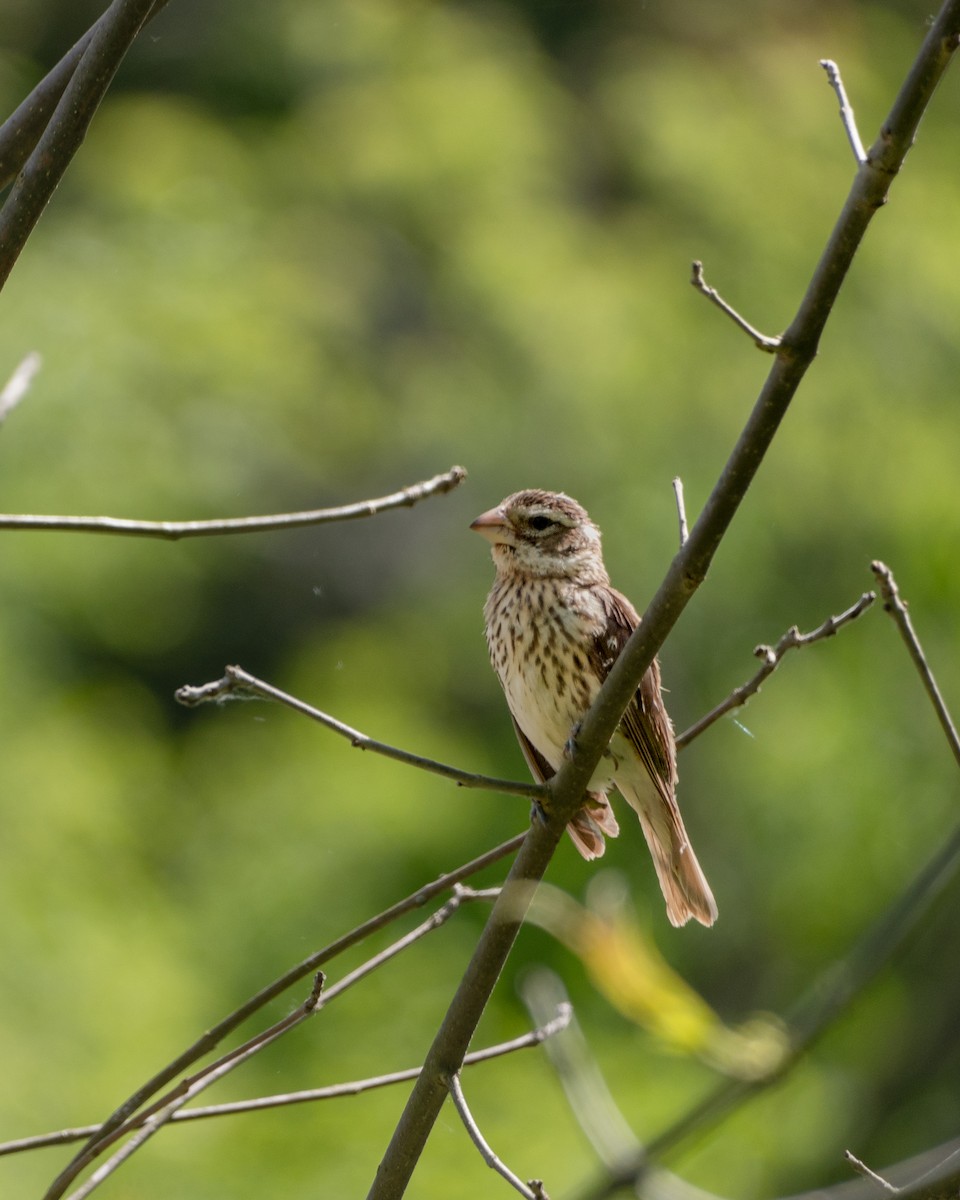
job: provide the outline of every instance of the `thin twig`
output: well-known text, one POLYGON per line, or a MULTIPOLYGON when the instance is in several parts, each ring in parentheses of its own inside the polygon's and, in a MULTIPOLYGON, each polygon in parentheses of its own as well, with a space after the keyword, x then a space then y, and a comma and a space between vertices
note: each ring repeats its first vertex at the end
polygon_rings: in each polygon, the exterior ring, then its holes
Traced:
POLYGON ((527 1184, 508 1168, 489 1146, 470 1110, 463 1091, 458 1072, 447 1077, 446 1083, 455 1107, 467 1132, 487 1166, 496 1172, 527 1200, 546 1200, 546 1194, 543 1190, 542 1183, 536 1180, 538 1190, 534 1190, 533 1183, 527 1184))
POLYGON ((105 1141, 153 1096, 214 1048, 231 1032, 290 987, 342 953, 407 913, 422 906, 432 898, 518 849, 526 835, 521 834, 438 878, 308 957, 255 994, 237 1009, 219 1022, 122 1102, 106 1120, 94 1128, 90 1140, 71 1161, 57 1179, 66 1186, 97 1156, 105 1141))
POLYGON ((775 353, 781 344, 782 338, 778 336, 772 337, 763 334, 742 317, 714 288, 706 283, 701 260, 695 260, 692 264, 691 283, 696 289, 718 307, 744 332, 748 334, 758 348, 768 353, 775 353))
POLYGON ((866 1165, 849 1150, 844 1150, 844 1158, 858 1174, 869 1180, 889 1194, 897 1195, 901 1190, 889 1182, 866 1165))
POLYGON ((688 527, 685 507, 683 483, 681 478, 677 475, 672 482, 676 504, 679 529, 679 545, 681 550, 688 539, 688 527))
POLYGON ((0 392, 0 424, 4 421, 11 411, 17 406, 27 393, 34 378, 42 364, 42 357, 36 352, 30 352, 17 366, 0 392))
POLYGON ((820 66, 825 70, 827 78, 837 97, 840 107, 840 117, 858 166, 863 165, 868 158, 858 131, 854 111, 848 99, 837 64, 831 59, 821 59, 820 66))
POLYGON ((762 666, 752 678, 736 689, 721 703, 677 737, 677 747, 681 750, 725 714, 743 705, 760 690, 761 686, 777 668, 788 651, 807 646, 834 635, 844 626, 857 619, 873 604, 876 598, 875 593, 867 592, 853 605, 842 613, 828 618, 823 624, 807 634, 801 634, 796 625, 787 630, 773 647, 762 644, 755 648, 754 655, 762 660, 762 666))
POLYGON ((238 666, 227 666, 223 678, 202 685, 181 687, 176 693, 177 702, 189 707, 234 698, 248 699, 257 696, 275 700, 310 718, 348 740, 353 747, 371 752, 452 780, 462 787, 487 790, 534 799, 542 798, 545 791, 544 785, 504 780, 476 774, 412 753, 370 737, 316 708, 250 674, 238 666))
MULTIPOLYGON (((171 1119, 171 1124, 178 1125, 187 1122, 360 1095, 368 1091, 414 1080, 422 1070, 420 1066, 328 1086, 176 1111, 171 1119)), ((464 1061, 464 1067, 476 1065, 525 1049, 545 1044, 569 1024, 572 1012, 570 1005, 560 1005, 550 1020, 520 1036, 467 1054, 464 1061)), ((88 1125, 0 1143, 0 1156, 66 1144, 84 1139, 96 1133, 100 1126, 88 1125)), ((129 1127, 134 1128, 147 1118, 139 1113, 129 1127)))
POLYGON ((83 140, 90 124, 119 66, 153 8, 155 0, 114 0, 109 9, 95 25, 50 119, 8 195, 0 215, 0 288, 5 284, 22 249, 83 140))
POLYGON ((893 619, 906 645, 937 715, 938 720, 946 736, 955 760, 960 766, 960 737, 925 656, 918 638, 913 628, 906 603, 901 599, 896 581, 890 568, 880 561, 873 561, 871 568, 879 584, 884 609, 893 619))
POLYGON ((387 510, 411 506, 431 496, 445 494, 457 487, 467 475, 464 468, 455 465, 448 471, 385 496, 337 507, 261 516, 189 521, 145 521, 103 516, 70 516, 15 514, 0 514, 0 529, 105 534, 151 538, 173 541, 188 537, 240 534, 312 526, 375 516, 387 510))

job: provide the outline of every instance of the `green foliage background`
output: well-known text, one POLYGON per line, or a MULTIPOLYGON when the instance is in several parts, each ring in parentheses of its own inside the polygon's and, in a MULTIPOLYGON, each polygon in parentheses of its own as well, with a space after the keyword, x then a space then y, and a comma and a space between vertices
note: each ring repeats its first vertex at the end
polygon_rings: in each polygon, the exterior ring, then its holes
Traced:
MULTIPOLYGON (((472 3, 172 3, 138 43, 0 299, 0 375, 36 348, 45 368, 0 435, 0 507, 173 519, 279 511, 373 496, 463 462, 470 478, 453 496, 345 527, 168 545, 57 534, 4 534, 0 564, 3 745, 0 755, 0 1139, 93 1121, 249 993, 361 919, 524 826, 523 802, 470 792, 357 752, 288 712, 260 704, 184 713, 172 693, 237 661, 379 738, 480 772, 525 774, 482 642, 480 609, 493 569, 467 522, 512 489, 540 484, 575 494, 602 526, 613 580, 643 608, 676 548, 671 477, 682 476, 692 517, 708 495, 769 363, 687 284, 691 259, 758 326, 776 333, 790 318, 848 188, 853 163, 817 59, 836 57, 870 142, 925 33, 928 9, 916 3, 472 3)), ((846 286, 813 369, 705 585, 662 654, 671 710, 681 729, 753 672, 753 645, 820 622, 871 587, 870 559, 892 563, 946 694, 958 709, 960 272, 956 269, 958 75, 945 82, 846 286)), ((683 809, 722 910, 716 930, 669 930, 638 829, 628 826, 605 862, 623 870, 663 953, 729 1021, 787 1007, 901 890, 956 823, 957 774, 892 626, 878 608, 836 641, 795 656, 747 710, 699 740, 681 761, 683 809)), ((745 1198, 784 1194, 845 1177, 844 1146, 878 1167, 955 1134, 960 1092, 955 885, 875 985, 785 1083, 670 1162, 700 1187, 745 1198)), ((398 1088, 353 1100, 171 1130, 138 1156, 106 1194, 200 1199, 363 1195, 406 1095, 398 1088)), ((481 924, 473 909, 228 1081, 213 1099, 314 1086, 416 1064, 430 1041, 481 924)), ((485 1044, 528 1026, 514 983, 529 964, 546 961, 562 973, 614 1091, 641 1138, 654 1135, 714 1085, 708 1068, 669 1054, 592 992, 577 961, 535 929, 525 932, 477 1040, 485 1044)), ((596 1167, 541 1056, 528 1052, 472 1073, 467 1092, 486 1135, 514 1170, 566 1195, 596 1167)), ((0 102, 8 112, 99 11, 94 4, 3 0, 0 102)), ((498 1186, 446 1111, 410 1195, 488 1197, 498 1186)), ((38 1196, 64 1156, 52 1151, 0 1161, 3 1195, 38 1196)), ((581 897, 593 871, 564 843, 549 878, 581 897)))

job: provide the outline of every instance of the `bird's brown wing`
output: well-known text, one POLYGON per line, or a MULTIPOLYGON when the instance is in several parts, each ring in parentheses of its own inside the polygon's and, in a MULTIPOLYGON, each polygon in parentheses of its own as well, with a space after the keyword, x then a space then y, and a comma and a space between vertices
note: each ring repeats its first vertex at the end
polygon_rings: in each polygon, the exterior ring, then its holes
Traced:
MULTIPOLYGON (((605 849, 605 836, 616 837, 619 833, 619 825, 605 794, 598 792, 590 792, 584 805, 567 825, 568 832, 581 855, 588 861, 603 856, 605 849)), ((511 717, 519 744, 532 775, 539 783, 546 783, 556 772, 527 737, 515 719, 511 717)))
MULTIPOLYGON (((658 661, 654 659, 623 716, 620 727, 636 750, 670 813, 671 820, 677 811, 674 795, 677 780, 675 743, 672 725, 661 698, 661 681, 658 661)), ((601 594, 605 623, 604 629, 595 637, 593 665, 602 682, 606 678, 640 620, 630 601, 613 588, 604 588, 601 594)))

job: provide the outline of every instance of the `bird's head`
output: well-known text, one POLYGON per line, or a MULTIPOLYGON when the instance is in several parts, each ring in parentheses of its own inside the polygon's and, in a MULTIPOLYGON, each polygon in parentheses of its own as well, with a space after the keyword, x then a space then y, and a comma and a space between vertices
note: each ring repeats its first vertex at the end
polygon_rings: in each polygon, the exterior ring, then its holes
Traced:
POLYGON ((492 555, 498 571, 520 572, 537 577, 564 578, 583 585, 609 582, 602 558, 600 532, 581 505, 562 493, 531 489, 515 493, 473 521, 470 527, 488 540, 492 546, 492 555))

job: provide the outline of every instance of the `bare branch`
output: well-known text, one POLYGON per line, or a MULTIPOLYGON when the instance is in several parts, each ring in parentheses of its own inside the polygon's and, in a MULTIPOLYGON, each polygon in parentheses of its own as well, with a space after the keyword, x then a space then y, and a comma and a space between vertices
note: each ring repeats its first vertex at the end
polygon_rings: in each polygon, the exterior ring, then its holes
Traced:
POLYGON ((732 692, 725 700, 677 737, 677 747, 681 750, 725 714, 746 704, 749 699, 759 691, 762 685, 777 668, 788 651, 807 646, 834 635, 844 626, 861 616, 876 600, 875 592, 867 592, 852 606, 838 615, 829 617, 823 624, 807 634, 801 634, 795 625, 784 633, 774 647, 762 644, 755 648, 754 655, 762 660, 762 666, 752 678, 732 692))
POLYGON ((896 581, 890 568, 880 561, 873 561, 871 568, 878 582, 885 611, 891 615, 907 647, 936 713, 956 761, 960 766, 960 739, 949 711, 926 659, 921 645, 913 628, 906 603, 901 599, 896 581))
POLYGON ((677 510, 679 529, 679 543, 681 550, 687 540, 688 536, 688 529, 684 498, 684 492, 682 479, 678 476, 673 479, 672 484, 675 496, 677 510))
POLYGON ((900 1190, 867 1166, 849 1150, 844 1150, 844 1157, 855 1171, 875 1184, 882 1190, 890 1194, 897 1195, 900 1190))
POLYGON ((95 25, 50 120, 9 193, 0 215, 0 289, 6 281, 22 249, 83 140, 95 113, 120 64, 154 6, 154 0, 114 0, 109 9, 95 25))
POLYGON ((862 143, 857 127, 854 111, 848 99, 837 64, 833 60, 823 59, 819 63, 825 71, 829 82, 836 94, 840 105, 840 116, 858 167, 862 165, 867 161, 867 155, 862 143))
MULTIPOLYGON (((217 1024, 133 1093, 102 1123, 94 1128, 90 1141, 70 1162, 55 1182, 66 1187, 100 1153, 114 1133, 154 1095, 215 1047, 232 1031, 290 987, 345 951, 405 914, 422 906, 434 897, 516 850, 522 843, 525 835, 518 835, 425 886, 313 954, 262 989, 217 1024)), ((50 1195, 63 1194, 51 1190, 50 1195)))
POLYGON ((770 337, 763 334, 754 327, 720 296, 717 290, 707 284, 704 277, 702 261, 696 260, 692 264, 692 272, 691 283, 696 289, 718 307, 743 331, 748 334, 758 348, 769 353, 775 353, 781 343, 781 337, 770 337))
MULTIPOLYGON (((57 65, 42 79, 0 127, 0 190, 5 189, 14 179, 27 160, 43 133, 57 104, 76 69, 95 32, 110 16, 109 12, 103 14, 98 20, 61 59, 57 65)), ((152 20, 166 5, 168 0, 155 0, 147 20, 152 20)))
POLYGON ((448 471, 385 496, 337 507, 271 515, 194 521, 144 521, 102 516, 66 516, 15 514, 0 514, 0 529, 106 534, 152 538, 173 541, 188 537, 251 533, 319 525, 375 516, 387 510, 411 506, 429 497, 450 492, 467 477, 464 467, 454 466, 448 471))
POLYGON ((238 666, 228 666, 222 679, 201 685, 181 687, 176 693, 177 702, 189 707, 213 701, 221 702, 227 699, 247 699, 259 697, 275 700, 308 717, 350 741, 351 745, 452 780, 462 787, 489 790, 538 800, 545 794, 545 786, 532 783, 508 781, 471 773, 376 740, 349 726, 330 715, 257 678, 238 666))
MULTIPOLYGON (((311 1089, 177 1111, 171 1118, 171 1124, 177 1125, 186 1122, 346 1097, 416 1079, 422 1068, 414 1067, 369 1078, 311 1089)), ((490 1060, 543 1044, 567 1027, 572 1017, 572 1008, 568 1004, 559 1006, 552 1018, 522 1036, 466 1054, 464 1067, 481 1064, 490 1060)), ((0 1156, 66 1144, 84 1139, 98 1132, 100 1126, 88 1125, 0 1143, 0 1156)), ((138 1114, 129 1127, 134 1128, 146 1120, 145 1114, 138 1114)), ((477 899, 484 896, 484 892, 476 892, 477 899)))
POLYGON ((31 352, 18 364, 0 393, 0 425, 4 421, 11 411, 17 406, 27 393, 34 378, 42 364, 42 357, 36 352, 31 352))
POLYGON ((486 1141, 467 1104, 458 1073, 447 1078, 447 1086, 454 1104, 463 1124, 487 1166, 494 1170, 518 1192, 528 1200, 548 1200, 540 1181, 533 1181, 528 1186, 501 1161, 486 1141))

